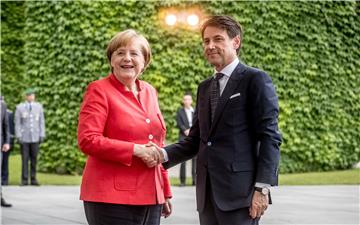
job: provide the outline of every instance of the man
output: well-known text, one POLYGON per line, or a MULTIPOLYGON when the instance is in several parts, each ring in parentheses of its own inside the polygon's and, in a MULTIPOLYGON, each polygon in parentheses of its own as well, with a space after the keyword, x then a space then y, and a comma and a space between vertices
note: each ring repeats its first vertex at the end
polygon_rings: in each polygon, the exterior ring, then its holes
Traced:
POLYGON ((9 157, 10 153, 13 148, 14 144, 14 136, 15 132, 14 129, 14 115, 12 111, 8 110, 7 111, 7 115, 9 123, 10 137, 10 147, 8 151, 2 153, 2 157, 1 174, 1 184, 4 186, 8 185, 9 175, 9 157))
MULTIPOLYGON (((4 101, 3 100, 2 95, 0 100, 1 102, 1 119, 0 124, 1 122, 0 136, 1 150, 0 159, 2 155, 2 152, 7 152, 10 148, 10 144, 9 146, 10 139, 9 124, 7 114, 7 107, 4 101)), ((12 205, 6 202, 2 196, 2 190, 0 186, 1 203, 1 207, 11 207, 12 205)), ((1 159, 0 161, 1 163, 1 159)))
POLYGON ((25 92, 26 96, 26 102, 17 105, 15 115, 15 131, 16 137, 21 145, 22 163, 22 171, 21 186, 28 185, 29 177, 28 165, 30 158, 31 170, 31 185, 39 186, 39 184, 36 178, 36 170, 37 156, 39 149, 39 144, 44 141, 45 135, 45 121, 44 117, 43 108, 41 104, 35 101, 35 93, 33 89, 29 89, 25 92))
POLYGON ((162 149, 165 160, 164 167, 168 168, 197 155, 197 175, 196 186, 197 206, 201 225, 241 225, 258 224, 260 218, 270 203, 269 185, 277 185, 278 171, 278 165, 280 156, 279 147, 281 143, 281 136, 278 130, 278 99, 270 77, 264 72, 258 69, 250 67, 240 62, 237 56, 242 43, 242 29, 239 23, 229 16, 211 16, 203 25, 201 31, 205 57, 215 68, 215 74, 201 83, 198 88, 196 109, 194 114, 193 125, 184 141, 165 147, 166 152, 162 149))
MULTIPOLYGON (((179 129, 179 141, 180 141, 184 140, 186 136, 188 136, 190 129, 192 125, 192 120, 194 111, 192 105, 192 97, 190 93, 185 93, 183 97, 183 107, 178 110, 176 118, 177 126, 179 129)), ((186 162, 182 162, 180 168, 180 186, 186 186, 186 162)), ((195 185, 195 178, 196 162, 194 157, 192 160, 192 185, 195 185)))

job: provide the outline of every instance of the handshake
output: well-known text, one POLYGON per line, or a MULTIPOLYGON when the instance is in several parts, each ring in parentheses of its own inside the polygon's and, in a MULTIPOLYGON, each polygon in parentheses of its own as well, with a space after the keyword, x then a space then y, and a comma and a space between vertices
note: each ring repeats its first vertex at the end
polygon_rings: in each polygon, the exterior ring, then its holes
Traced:
POLYGON ((149 167, 153 167, 163 162, 164 160, 164 156, 162 151, 160 147, 158 147, 155 143, 151 142, 148 143, 144 145, 135 144, 134 146, 134 150, 133 155, 139 158, 149 167))

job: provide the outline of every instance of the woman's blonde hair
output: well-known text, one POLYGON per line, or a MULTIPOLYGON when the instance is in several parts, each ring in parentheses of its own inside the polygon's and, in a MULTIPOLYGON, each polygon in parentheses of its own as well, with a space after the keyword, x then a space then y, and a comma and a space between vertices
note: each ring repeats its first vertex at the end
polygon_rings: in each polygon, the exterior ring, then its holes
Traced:
POLYGON ((143 55, 145 61, 144 64, 144 69, 150 64, 152 55, 150 45, 146 38, 132 29, 128 29, 121 32, 118 32, 110 41, 107 48, 107 57, 111 67, 111 57, 114 51, 121 47, 124 47, 134 40, 136 40, 140 43, 141 52, 143 55))

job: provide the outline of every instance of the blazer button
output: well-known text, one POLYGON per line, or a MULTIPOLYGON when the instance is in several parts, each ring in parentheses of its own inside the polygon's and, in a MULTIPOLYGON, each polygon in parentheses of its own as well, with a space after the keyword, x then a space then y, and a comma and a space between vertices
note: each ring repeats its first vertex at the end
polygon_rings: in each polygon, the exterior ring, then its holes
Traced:
POLYGON ((211 146, 213 144, 211 142, 207 142, 207 146, 211 146))
POLYGON ((150 141, 151 140, 153 139, 153 135, 150 134, 148 137, 150 141))
POLYGON ((149 124, 150 123, 150 119, 148 117, 145 121, 147 121, 145 122, 149 124))

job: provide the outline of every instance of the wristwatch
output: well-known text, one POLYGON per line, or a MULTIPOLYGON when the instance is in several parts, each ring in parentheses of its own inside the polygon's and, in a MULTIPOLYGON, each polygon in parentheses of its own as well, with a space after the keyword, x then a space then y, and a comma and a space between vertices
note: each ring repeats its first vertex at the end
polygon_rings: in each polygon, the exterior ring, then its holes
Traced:
POLYGON ((269 194, 270 191, 269 188, 265 187, 260 188, 262 187, 255 187, 255 191, 257 191, 261 193, 261 194, 265 196, 269 194))

